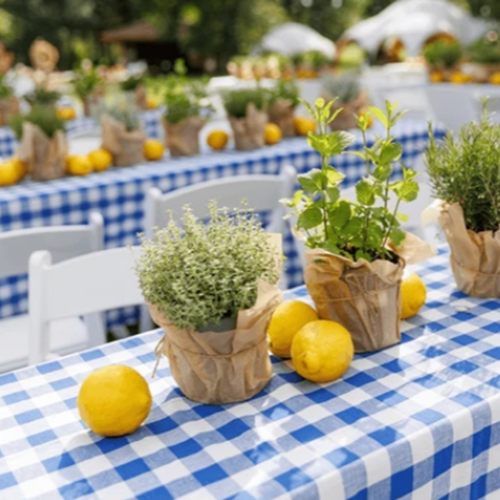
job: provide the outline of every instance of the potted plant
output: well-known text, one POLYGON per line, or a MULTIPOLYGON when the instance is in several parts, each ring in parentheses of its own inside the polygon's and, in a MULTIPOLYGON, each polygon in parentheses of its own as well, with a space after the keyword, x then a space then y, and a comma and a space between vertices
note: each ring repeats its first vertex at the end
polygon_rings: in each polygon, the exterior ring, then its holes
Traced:
POLYGON ((330 122, 330 128, 333 130, 349 130, 355 128, 357 124, 356 115, 361 115, 368 107, 368 102, 366 94, 362 91, 358 76, 350 73, 338 76, 328 75, 322 78, 322 95, 325 100, 334 102, 331 108, 332 113, 335 113, 336 119, 330 122))
POLYGON ((281 79, 277 81, 275 88, 270 91, 269 98, 269 104, 268 113, 270 122, 278 125, 282 132, 283 137, 291 137, 295 136, 294 117, 294 112, 299 100, 299 89, 294 81, 287 81, 281 79))
POLYGON ((127 96, 131 97, 131 102, 133 102, 139 109, 143 110, 147 109, 147 102, 146 89, 144 83, 144 75, 131 75, 125 80, 121 84, 121 88, 127 96))
POLYGON ((82 68, 76 72, 72 82, 76 94, 82 100, 83 105, 84 116, 91 116, 93 109, 97 106, 99 101, 103 96, 103 90, 102 86, 104 82, 94 67, 91 67, 87 69, 82 68))
POLYGON ((258 86, 253 89, 246 89, 229 91, 223 96, 224 104, 233 132, 236 150, 246 150, 257 149, 263 147, 265 142, 264 138, 265 126, 268 120, 266 111, 267 101, 266 91, 258 86))
POLYGON ((469 67, 471 68, 472 74, 477 81, 485 83, 491 81, 493 76, 496 76, 494 83, 498 83, 497 80, 500 73, 500 43, 498 40, 492 41, 484 38, 477 41, 470 46, 467 51, 469 60, 470 60, 469 67))
POLYGON ((53 90, 49 90, 43 85, 37 85, 32 92, 29 93, 24 96, 25 100, 32 106, 55 106, 57 102, 61 97, 61 94, 58 92, 53 90))
POLYGON ((200 151, 199 146, 199 133, 205 123, 205 120, 202 115, 209 110, 210 107, 207 100, 207 96, 204 85, 199 82, 184 83, 183 80, 173 77, 168 84, 165 100, 166 110, 164 116, 165 133, 167 142, 167 146, 172 157, 197 155, 200 151))
POLYGON ((16 156, 27 165, 28 171, 32 179, 38 181, 46 181, 60 178, 65 175, 65 163, 68 149, 65 134, 64 121, 58 117, 57 112, 53 107, 35 105, 26 115, 16 115, 9 123, 20 143, 16 156))
POLYGON ((6 126, 13 117, 19 113, 19 102, 17 98, 14 94, 13 88, 6 82, 6 78, 4 74, 0 74, 0 126, 6 126))
POLYGON ((140 283, 154 321, 164 329, 164 336, 158 348, 169 360, 172 375, 185 395, 195 401, 211 404, 225 404, 249 399, 265 387, 272 375, 266 335, 267 325, 272 314, 281 301, 281 294, 277 286, 281 263, 279 237, 265 233, 252 211, 219 209, 215 201, 209 205, 210 220, 208 224, 197 219, 187 206, 184 211, 181 228, 175 222, 172 215, 165 229, 157 230, 152 239, 143 241, 141 254, 137 261, 136 268, 140 283))
POLYGON ((456 140, 450 132, 440 145, 432 136, 426 153, 427 169, 435 197, 441 200, 438 206, 438 219, 443 229, 451 250, 450 262, 457 286, 464 293, 474 297, 491 298, 500 297, 500 159, 500 127, 490 121, 489 116, 485 113, 479 122, 472 122, 464 126, 456 140))
POLYGON ((144 151, 144 144, 146 140, 146 136, 140 127, 140 122, 135 107, 127 103, 121 105, 117 105, 107 110, 101 119, 102 129, 102 148, 110 152, 113 157, 113 164, 120 167, 136 165, 145 162, 144 151))
POLYGON ((305 283, 321 318, 337 321, 351 333, 356 352, 375 351, 400 342, 400 285, 406 262, 429 255, 429 248, 414 236, 406 233, 400 228, 400 220, 406 219, 399 211, 401 202, 411 202, 418 197, 418 184, 415 180, 416 172, 403 167, 403 180, 391 181, 392 163, 401 159, 402 147, 391 135, 391 130, 402 115, 388 101, 386 112, 376 108, 369 108, 386 129, 386 135, 370 145, 366 138, 369 118, 366 113, 357 118, 364 140, 364 152, 356 152, 366 161, 366 174, 356 185, 356 202, 341 198, 340 185, 344 176, 329 164, 331 156, 343 153, 353 141, 353 135, 342 131, 328 132, 328 126, 340 112, 331 113, 334 103, 318 99, 314 108, 304 103, 319 125, 319 133, 309 133, 309 143, 321 156, 321 169, 315 169, 297 178, 302 189, 296 192, 293 199, 284 201, 298 216, 296 230, 305 241, 308 248, 306 254, 305 283), (390 192, 398 199, 394 207, 390 207, 390 192))
MULTIPOLYGON (((441 81, 449 81, 452 79, 452 75, 457 72, 457 67, 463 56, 463 48, 457 41, 439 39, 428 44, 424 49, 423 54, 430 71, 433 75, 439 75, 441 81)), ((434 76, 433 81, 438 79, 434 76)))

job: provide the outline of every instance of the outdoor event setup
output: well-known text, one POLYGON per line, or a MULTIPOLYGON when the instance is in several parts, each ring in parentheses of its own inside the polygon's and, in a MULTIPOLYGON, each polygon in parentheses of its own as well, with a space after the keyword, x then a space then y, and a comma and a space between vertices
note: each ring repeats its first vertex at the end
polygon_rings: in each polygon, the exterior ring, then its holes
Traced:
MULTIPOLYGON (((293 9, 261 37, 245 40, 245 54, 227 53, 222 72, 198 51, 180 58, 150 13, 123 26, 103 24, 101 44, 118 44, 122 61, 114 65, 83 58, 72 70, 65 62, 66 49, 37 36, 23 55, 0 43, 0 500, 130 499, 147 500, 472 500, 500 498, 500 124, 500 43, 495 22, 446 0, 395 0, 375 16, 355 16, 343 2, 332 2, 324 12, 350 13, 351 22, 329 39, 317 15, 299 17, 293 9), (137 55, 160 50, 176 54, 164 64, 140 61, 137 55)), ((194 26, 215 20, 190 5, 179 22, 180 32, 192 43, 194 26)), ((280 2, 268 1, 266 16, 286 11, 280 2)))

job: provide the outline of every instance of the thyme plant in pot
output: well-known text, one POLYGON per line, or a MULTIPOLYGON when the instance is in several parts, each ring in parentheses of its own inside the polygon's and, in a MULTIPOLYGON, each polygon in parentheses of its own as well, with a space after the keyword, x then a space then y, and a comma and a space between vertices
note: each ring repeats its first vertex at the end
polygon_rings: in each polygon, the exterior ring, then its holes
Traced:
POLYGON ((268 119, 266 111, 267 103, 267 92, 259 86, 253 89, 248 89, 236 90, 228 92, 224 95, 224 104, 233 132, 236 150, 246 150, 257 149, 263 147, 265 143, 265 129, 268 119))
POLYGON ((142 242, 143 252, 137 261, 136 268, 141 286, 153 318, 164 330, 164 336, 157 349, 157 353, 163 353, 169 360, 172 375, 185 395, 193 400, 210 404, 223 404, 246 400, 259 392, 266 386, 272 375, 266 332, 272 314, 281 301, 281 294, 277 286, 281 264, 279 236, 266 234, 252 212, 240 210, 232 211, 220 209, 214 201, 210 206, 210 221, 206 224, 196 218, 187 206, 184 211, 181 229, 172 216, 165 229, 157 230, 153 238, 142 242))
POLYGON ((119 167, 136 165, 145 162, 144 149, 144 144, 146 140, 146 136, 144 132, 141 128, 136 108, 129 103, 122 103, 108 109, 101 119, 102 129, 102 147, 113 155, 113 164, 119 167))
POLYGON ((476 297, 489 298, 500 298, 500 126, 492 122, 485 112, 479 122, 471 122, 463 127, 456 140, 450 132, 441 144, 431 137, 426 155, 427 167, 434 195, 440 201, 436 203, 439 222, 443 229, 451 250, 450 260, 457 287, 466 294, 476 297))
POLYGON ((208 114, 210 107, 208 103, 205 87, 201 82, 194 82, 188 83, 184 82, 180 79, 173 77, 167 87, 165 101, 166 109, 164 117, 165 132, 167 143, 171 156, 175 157, 184 156, 191 156, 199 154, 200 150, 199 145, 199 133, 205 123, 204 115, 208 114))
POLYGON ((368 102, 366 94, 362 91, 358 75, 348 73, 340 76, 328 75, 322 78, 322 95, 326 101, 332 101, 331 112, 335 113, 336 119, 329 123, 331 130, 348 130, 353 129, 357 126, 356 115, 362 114, 368 107, 368 102))
POLYGON ((64 121, 58 117, 56 109, 52 107, 35 105, 27 114, 15 116, 9 123, 20 143, 17 152, 17 157, 27 165, 28 172, 33 180, 44 181, 57 179, 65 176, 65 164, 68 148, 65 133, 64 121))
POLYGON ((333 155, 342 154, 353 141, 353 135, 342 131, 329 132, 328 127, 341 111, 331 112, 335 101, 326 102, 318 98, 314 108, 304 103, 318 124, 319 132, 308 136, 309 143, 321 156, 321 169, 314 169, 298 178, 301 188, 291 199, 284 202, 298 216, 296 231, 306 241, 306 256, 305 283, 321 318, 337 321, 351 333, 356 352, 374 351, 400 342, 400 285, 406 262, 430 255, 429 248, 414 236, 406 233, 400 228, 400 221, 406 219, 399 211, 400 203, 414 201, 418 194, 418 184, 415 180, 416 172, 403 167, 403 180, 391 181, 392 164, 401 159, 402 147, 390 134, 401 115, 389 101, 385 112, 377 108, 370 108, 386 129, 386 135, 372 145, 368 142, 366 133, 370 119, 366 113, 357 118, 364 140, 364 150, 356 153, 366 161, 366 174, 356 185, 357 201, 353 202, 342 198, 340 188, 344 176, 329 163, 333 155), (397 200, 391 208, 391 192, 397 200))
POLYGON ((269 96, 269 121, 275 124, 280 128, 283 137, 292 137, 296 136, 294 122, 294 112, 299 100, 299 90, 295 82, 282 79, 277 81, 276 87, 271 90, 269 96))

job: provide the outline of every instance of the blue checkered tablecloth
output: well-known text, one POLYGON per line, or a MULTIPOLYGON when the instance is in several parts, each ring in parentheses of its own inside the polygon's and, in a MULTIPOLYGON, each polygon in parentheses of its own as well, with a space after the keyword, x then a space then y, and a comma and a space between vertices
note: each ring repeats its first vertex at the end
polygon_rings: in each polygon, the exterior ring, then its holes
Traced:
MULTIPOLYGON (((137 243, 137 233, 143 232, 144 196, 153 185, 165 192, 211 179, 247 174, 277 174, 282 166, 292 164, 301 173, 320 166, 320 156, 307 145, 306 139, 298 138, 284 141, 277 145, 249 152, 224 151, 206 153, 196 157, 172 159, 166 157, 162 161, 109 171, 84 177, 70 177, 55 181, 43 183, 26 182, 13 187, 0 189, 0 231, 32 227, 87 223, 91 211, 101 211, 105 221, 105 241, 107 247, 119 247, 137 243)), ((403 161, 409 166, 413 166, 424 150, 428 139, 427 123, 422 122, 400 122, 393 132, 403 146, 403 161)), ((25 277, 14 277, 0 280, 0 318, 23 313, 27 310, 27 282, 25 277)), ((365 165, 356 155, 348 154, 333 159, 333 164, 346 175, 344 186, 352 186, 365 172, 365 165)), ((284 243, 289 288, 302 284, 302 271, 291 234, 284 243)), ((127 315, 122 312, 112 312, 108 317, 110 327, 132 321, 136 318, 135 311, 127 315)), ((352 149, 359 150, 363 146, 359 134, 352 149)), ((445 132, 439 128, 435 134, 441 138, 445 132)), ((400 168, 396 168, 394 177, 399 178, 401 174, 400 168)))
MULTIPOLYGON (((164 500, 238 499, 359 500, 467 500, 500 498, 500 300, 471 299, 457 291, 449 267, 447 250, 417 268, 428 288, 427 304, 417 316, 402 323, 403 336, 401 344, 373 354, 357 355, 345 376, 338 383, 318 385, 304 380, 296 374, 289 363, 273 358, 274 376, 269 386, 248 402, 223 406, 211 406, 194 403, 182 396, 170 374, 167 361, 163 359, 156 379, 149 379, 155 363, 153 350, 162 332, 152 332, 30 368, 0 376, 0 498, 11 500, 45 499, 164 500), (75 401, 80 383, 92 370, 113 363, 122 363, 137 368, 149 381, 155 404, 145 424, 134 435, 106 440, 88 431, 79 419, 75 401)), ((299 288, 287 293, 287 298, 308 299, 305 289, 299 288)))
MULTIPOLYGON (((163 137, 161 116, 164 111, 161 109, 147 111, 141 114, 142 127, 148 137, 155 138, 163 137)), ((96 130, 99 126, 95 120, 91 118, 80 116, 73 120, 67 122, 66 127, 67 134, 69 139, 84 133, 96 130)), ((0 158, 8 158, 14 155, 16 151, 18 143, 12 130, 8 126, 0 127, 0 158)))

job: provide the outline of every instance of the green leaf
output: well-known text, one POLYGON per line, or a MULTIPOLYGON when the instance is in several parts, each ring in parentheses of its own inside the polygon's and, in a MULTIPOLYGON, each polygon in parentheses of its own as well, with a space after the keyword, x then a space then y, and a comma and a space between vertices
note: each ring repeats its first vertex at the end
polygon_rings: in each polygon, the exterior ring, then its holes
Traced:
POLYGON ((331 124, 343 110, 345 108, 339 108, 332 113, 331 114, 326 123, 329 124, 331 124))
POLYGON ((379 108, 370 105, 369 110, 382 124, 387 129, 389 125, 389 121, 387 116, 384 112, 384 111, 379 108))
POLYGON ((345 177, 345 175, 341 173, 333 167, 329 166, 324 171, 326 175, 327 182, 327 186, 329 187, 333 187, 337 186, 340 182, 342 182, 345 177))
POLYGON ((390 143, 382 146, 382 149, 380 153, 380 163, 391 163, 400 159, 402 155, 403 149, 401 144, 395 143, 390 143))
POLYGON ((396 217, 403 222, 408 222, 409 220, 409 216, 405 214, 399 213, 398 214, 397 212, 396 217))
POLYGON ((389 236, 394 246, 398 247, 402 244, 406 237, 406 233, 402 230, 398 228, 393 228, 391 231, 389 236))
POLYGON ((299 102, 305 107, 311 116, 316 117, 316 113, 315 111, 309 103, 309 102, 301 98, 299 98, 299 102))
POLYGON ((369 182, 363 179, 357 183, 356 188, 356 192, 357 200, 361 205, 370 206, 375 203, 375 196, 373 186, 369 182))
POLYGON ((315 207, 311 207, 313 208, 308 208, 302 212, 299 216, 297 223, 297 227, 307 230, 312 229, 318 226, 322 223, 322 213, 320 209, 315 207))
POLYGON ((392 169, 391 164, 379 164, 374 170, 373 175, 377 180, 382 182, 387 180, 390 176, 392 172, 392 169))
POLYGON ((373 261, 372 260, 371 256, 362 250, 360 249, 361 250, 357 250, 355 256, 356 260, 364 259, 368 261, 369 262, 373 261))
POLYGON ((410 202, 416 200, 419 190, 419 186, 417 182, 413 180, 409 180, 407 181, 403 181, 396 183, 393 189, 396 194, 401 201, 410 202))
POLYGON ((304 191, 300 190, 296 191, 291 199, 287 199, 285 198, 280 200, 280 203, 290 208, 294 208, 298 206, 302 199, 302 198, 304 191))
POLYGON ((304 191, 311 194, 315 194, 323 189, 323 184, 324 176, 321 170, 317 169, 313 169, 306 173, 298 176, 298 181, 304 191))
POLYGON ((317 110, 321 110, 325 105, 325 101, 324 99, 320 97, 315 102, 315 107, 317 110))
POLYGON ((337 187, 326 188, 326 197, 328 202, 331 203, 335 203, 339 200, 340 196, 340 191, 337 187))
POLYGON ((336 208, 328 213, 328 217, 331 225, 335 228, 341 228, 346 225, 349 220, 351 216, 351 208, 349 202, 341 201, 336 208))
POLYGON ((364 222, 361 218, 357 217, 352 217, 349 221, 342 229, 342 233, 347 236, 350 236, 355 235, 361 231, 363 227, 364 223, 364 222))

